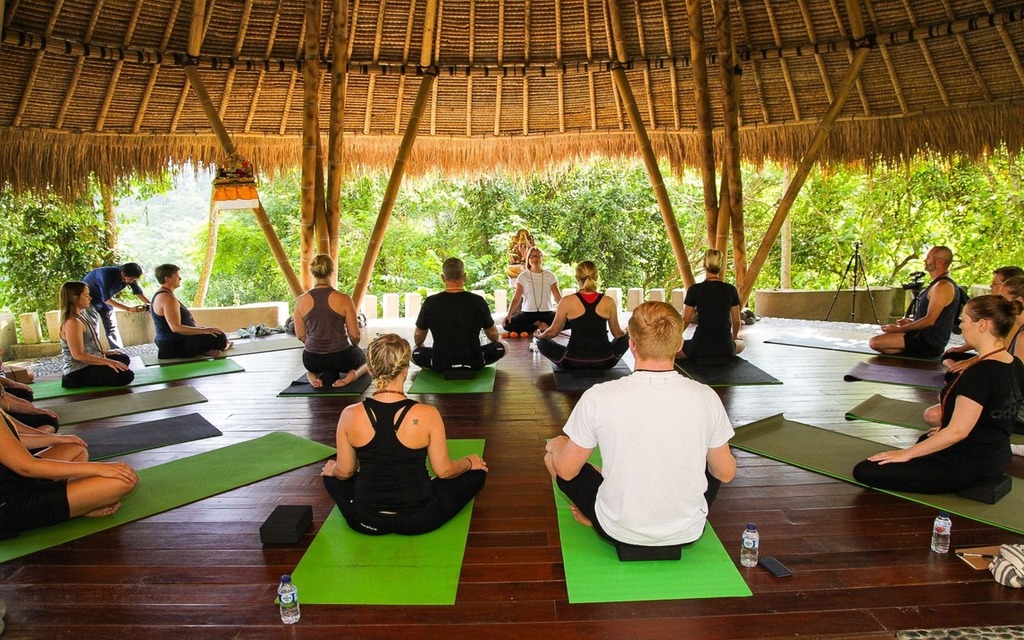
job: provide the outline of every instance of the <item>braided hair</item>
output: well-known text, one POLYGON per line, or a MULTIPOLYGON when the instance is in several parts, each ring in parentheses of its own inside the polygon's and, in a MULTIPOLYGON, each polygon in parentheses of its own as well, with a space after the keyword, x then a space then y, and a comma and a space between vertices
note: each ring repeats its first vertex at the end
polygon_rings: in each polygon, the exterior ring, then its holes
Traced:
POLYGON ((386 333, 378 336, 369 343, 366 353, 367 365, 376 389, 383 389, 401 373, 409 364, 411 357, 411 349, 409 343, 399 335, 392 333, 386 333))

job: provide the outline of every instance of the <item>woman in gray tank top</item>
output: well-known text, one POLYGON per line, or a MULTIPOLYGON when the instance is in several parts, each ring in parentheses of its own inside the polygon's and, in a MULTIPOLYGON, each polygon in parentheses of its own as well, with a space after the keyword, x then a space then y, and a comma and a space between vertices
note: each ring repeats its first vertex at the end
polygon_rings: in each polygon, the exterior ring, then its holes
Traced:
POLYGON ((99 338, 98 315, 90 305, 91 299, 88 287, 84 282, 70 281, 63 284, 60 291, 61 325, 59 330, 63 369, 62 386, 68 388, 95 386, 126 386, 134 380, 134 373, 129 367, 129 356, 121 352, 104 350, 99 338))
POLYGON ((297 338, 304 342, 303 363, 310 383, 314 388, 346 386, 366 373, 366 358, 358 346, 361 336, 354 305, 351 297, 336 290, 329 281, 335 269, 332 260, 328 255, 318 255, 311 261, 310 271, 315 279, 314 287, 297 298, 293 319, 297 338))

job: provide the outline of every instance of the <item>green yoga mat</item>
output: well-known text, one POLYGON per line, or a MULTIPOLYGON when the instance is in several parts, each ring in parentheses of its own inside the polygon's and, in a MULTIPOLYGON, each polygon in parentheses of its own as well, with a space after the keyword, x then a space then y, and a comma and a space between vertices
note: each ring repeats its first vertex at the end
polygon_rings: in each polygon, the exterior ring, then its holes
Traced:
MULTIPOLYGON (((861 486, 852 476, 852 469, 859 462, 876 453, 894 449, 888 446, 829 430, 787 420, 780 414, 740 427, 730 442, 732 446, 795 466, 861 486)), ((1024 535, 1024 481, 1013 476, 1013 487, 1010 493, 992 506, 950 494, 931 495, 875 489, 882 492, 1024 535)))
MULTIPOLYGON (((927 432, 931 427, 923 420, 923 412, 934 403, 907 401, 888 398, 879 394, 875 394, 845 414, 847 420, 860 420, 909 428, 927 432)), ((1024 444, 1024 434, 1012 434, 1010 438, 1012 444, 1024 444)))
POLYGON ((496 369, 495 365, 489 365, 477 371, 474 378, 469 380, 445 380, 443 374, 437 373, 427 369, 421 369, 413 381, 408 393, 413 394, 452 394, 489 393, 493 391, 496 369))
POLYGON ((60 378, 37 382, 32 385, 36 400, 133 387, 243 371, 242 367, 230 359, 218 359, 135 371, 135 378, 131 384, 119 387, 114 386, 100 387, 87 387, 66 389, 62 387, 60 378))
MULTIPOLYGON (((282 338, 278 337, 264 337, 251 341, 244 339, 236 339, 231 349, 227 350, 218 358, 293 349, 302 348, 304 343, 293 337, 282 338)), ((142 361, 147 367, 159 365, 163 366, 191 362, 196 362, 213 359, 209 356, 199 356, 188 358, 159 359, 157 353, 146 353, 141 356, 142 361)))
POLYGON ((676 369, 686 376, 698 382, 714 387, 726 387, 735 386, 783 384, 779 380, 742 358, 734 356, 723 362, 695 360, 676 360, 675 365, 676 369))
POLYGON ((338 388, 327 386, 315 388, 310 384, 306 375, 302 374, 287 387, 279 393, 277 397, 332 397, 359 396, 368 388, 373 379, 367 373, 343 387, 338 388))
MULTIPOLYGON (((332 511, 292 574, 301 604, 454 605, 472 511, 472 502, 454 518, 436 531, 416 536, 367 536, 351 530, 335 507, 332 511)), ((473 453, 483 454, 484 440, 448 440, 449 454, 454 458, 473 453)))
POLYGON ((113 515, 97 518, 80 517, 55 526, 24 532, 15 538, 0 542, 0 563, 44 549, 197 501, 325 459, 334 453, 334 448, 288 433, 276 432, 255 439, 144 469, 138 470, 139 482, 134 491, 123 500, 122 507, 113 515))
MULTIPOLYGON (((553 482, 560 539, 569 603, 617 602, 751 596, 751 592, 737 569, 736 565, 708 523, 700 539, 690 546, 683 548, 681 559, 677 561, 650 561, 620 562, 614 547, 597 536, 593 529, 576 522, 572 515, 570 502, 553 482)), ((596 466, 600 465, 600 453, 596 451, 589 461, 596 466)))
POLYGON ((127 415, 131 415, 156 410, 207 402, 207 398, 190 386, 180 386, 143 392, 123 394, 68 403, 50 407, 58 416, 62 426, 127 415))

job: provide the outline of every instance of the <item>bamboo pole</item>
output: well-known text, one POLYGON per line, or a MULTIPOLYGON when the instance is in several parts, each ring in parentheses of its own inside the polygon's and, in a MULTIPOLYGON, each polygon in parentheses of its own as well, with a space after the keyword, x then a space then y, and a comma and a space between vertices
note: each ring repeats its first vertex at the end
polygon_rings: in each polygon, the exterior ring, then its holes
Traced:
POLYGON ((216 107, 214 106, 196 66, 188 64, 183 69, 217 137, 228 156, 235 154, 235 146, 219 115, 216 107))
MULTIPOLYGON (((734 43, 732 35, 729 0, 715 0, 715 18, 721 79, 723 90, 723 107, 725 128, 723 158, 723 173, 728 176, 728 192, 729 210, 733 241, 733 261, 737 282, 742 281, 746 268, 743 209, 742 178, 740 163, 738 91, 738 59, 735 55, 734 43)), ((726 192, 722 193, 721 200, 726 200, 726 192)))
POLYGON ((728 253, 728 242, 730 235, 731 211, 730 200, 727 196, 729 188, 728 186, 729 174, 728 167, 724 158, 721 173, 721 192, 723 196, 720 202, 716 224, 716 237, 713 246, 725 255, 728 253))
POLYGON ((370 278, 397 196, 404 173, 406 161, 418 134, 421 117, 436 80, 438 70, 433 64, 433 47, 435 35, 437 6, 439 0, 428 0, 425 10, 424 26, 421 50, 420 66, 426 68, 395 162, 381 205, 375 225, 372 231, 354 287, 352 297, 355 307, 359 309, 368 287, 370 278))
MULTIPOLYGON (((328 146, 327 204, 326 209, 329 244, 329 253, 333 262, 337 265, 340 216, 340 198, 343 168, 344 137, 345 84, 348 59, 348 0, 334 0, 334 12, 332 26, 332 51, 330 112, 328 146)), ((336 287, 338 275, 336 270, 331 280, 336 287)))
POLYGON ((741 304, 745 304, 753 288, 754 283, 769 254, 771 248, 796 198, 825 143, 833 125, 844 105, 870 52, 870 48, 866 47, 858 49, 837 94, 828 111, 819 124, 814 137, 809 147, 796 171, 762 240, 758 250, 740 287, 741 304))
POLYGON ((204 260, 198 281, 197 288, 193 301, 193 307, 200 307, 204 306, 209 283, 211 277, 216 254, 219 226, 219 215, 214 198, 216 186, 211 185, 211 192, 206 249, 204 260))
POLYGON ((617 63, 613 63, 611 70, 612 78, 625 106, 631 127, 636 137, 644 162, 663 219, 679 272, 685 286, 690 287, 694 282, 691 266, 687 254, 657 160, 641 114, 622 64, 628 61, 628 56, 624 41, 620 9, 617 0, 608 0, 607 5, 611 21, 617 63))
POLYGON ((274 230, 272 223, 261 202, 259 202, 257 207, 253 210, 258 223, 268 241, 269 246, 280 268, 293 295, 297 297, 302 294, 304 290, 289 262, 285 251, 274 230))
POLYGON ((330 248, 330 239, 328 217, 326 209, 324 185, 324 158, 322 154, 320 145, 318 143, 317 148, 315 182, 314 191, 316 196, 314 206, 314 234, 315 254, 329 254, 330 248))
MULTIPOLYGON (((781 229, 781 250, 780 283, 781 288, 786 289, 792 288, 792 279, 791 275, 792 259, 792 228, 791 219, 787 216, 781 229)), ((787 191, 791 182, 791 171, 789 163, 784 163, 782 167, 783 172, 782 179, 782 190, 784 194, 787 191)))
POLYGON ((302 146, 301 167, 300 230, 300 280, 305 290, 311 288, 313 281, 308 267, 313 257, 317 198, 316 192, 317 158, 319 154, 319 88, 320 66, 319 61, 320 39, 320 0, 305 0, 305 35, 304 42, 302 146))
POLYGON ((714 246, 715 242, 719 208, 715 176, 713 128, 704 39, 702 0, 686 0, 689 22, 691 65, 699 139, 706 222, 707 243, 708 247, 714 246))
POLYGON ((118 237, 117 218, 114 203, 114 185, 106 180, 102 180, 99 184, 104 216, 104 233, 106 254, 111 258, 114 256, 118 237))

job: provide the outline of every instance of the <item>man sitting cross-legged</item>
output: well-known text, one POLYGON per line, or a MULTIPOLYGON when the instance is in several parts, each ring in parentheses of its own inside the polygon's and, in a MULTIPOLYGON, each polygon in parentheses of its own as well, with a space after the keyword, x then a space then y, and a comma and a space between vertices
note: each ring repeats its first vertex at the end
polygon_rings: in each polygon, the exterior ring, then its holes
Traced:
POLYGON ((418 366, 442 373, 458 369, 478 370, 502 358, 506 351, 484 298, 464 290, 466 276, 463 262, 456 258, 447 258, 442 265, 442 278, 446 287, 443 292, 427 297, 417 318, 414 339, 416 347, 411 358, 418 366), (433 337, 433 347, 423 346, 429 330, 433 337), (481 346, 479 335, 481 328, 490 342, 481 346))
POLYGON ((560 435, 546 445, 545 463, 561 491, 572 501, 575 519, 593 528, 600 537, 612 543, 653 547, 693 543, 702 535, 709 507, 722 483, 734 478, 737 464, 727 443, 734 433, 720 399, 710 387, 679 375, 674 369, 674 356, 682 346, 682 316, 668 303, 650 301, 637 306, 629 323, 630 348, 637 363, 631 376, 594 386, 583 394, 560 435), (596 447, 602 452, 603 468, 599 470, 587 462, 596 447))

